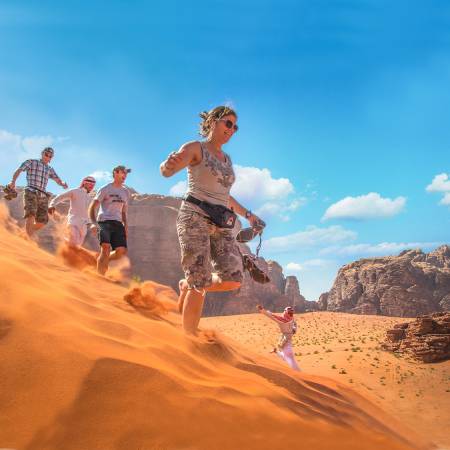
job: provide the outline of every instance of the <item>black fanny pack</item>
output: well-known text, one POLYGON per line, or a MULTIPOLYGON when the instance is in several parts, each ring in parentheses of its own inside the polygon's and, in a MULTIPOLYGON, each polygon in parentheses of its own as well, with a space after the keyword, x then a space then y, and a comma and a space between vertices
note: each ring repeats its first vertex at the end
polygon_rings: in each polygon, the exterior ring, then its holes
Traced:
POLYGON ((194 204, 201 208, 207 215, 210 220, 217 226, 221 228, 233 228, 237 217, 235 213, 230 209, 222 205, 211 204, 211 203, 197 199, 191 195, 187 195, 184 199, 186 201, 194 204))

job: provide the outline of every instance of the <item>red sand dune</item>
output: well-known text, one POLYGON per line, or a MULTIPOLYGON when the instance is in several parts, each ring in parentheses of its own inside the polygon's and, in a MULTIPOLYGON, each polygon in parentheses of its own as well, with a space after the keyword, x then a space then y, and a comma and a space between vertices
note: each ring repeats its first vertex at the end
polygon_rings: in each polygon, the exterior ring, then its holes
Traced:
POLYGON ((329 379, 293 372, 280 363, 261 356, 213 331, 203 331, 198 338, 186 338, 181 331, 179 315, 174 310, 175 293, 167 287, 150 283, 130 291, 99 276, 67 267, 59 260, 17 234, 17 229, 5 219, 0 227, 0 268, 1 272, 0 291, 0 447, 24 450, 38 450, 259 449, 401 449, 430 447, 349 388, 329 379))

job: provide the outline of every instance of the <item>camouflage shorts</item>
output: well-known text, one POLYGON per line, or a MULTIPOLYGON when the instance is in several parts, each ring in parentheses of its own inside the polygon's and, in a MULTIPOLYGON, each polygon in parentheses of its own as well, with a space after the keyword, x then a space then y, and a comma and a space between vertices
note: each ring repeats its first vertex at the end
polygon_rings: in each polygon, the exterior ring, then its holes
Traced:
POLYGON ((192 210, 182 208, 177 219, 177 229, 181 250, 181 262, 185 277, 190 287, 194 287, 200 289, 210 285, 212 281, 212 272, 216 273, 222 281, 231 281, 242 282, 243 274, 242 259, 232 230, 219 228, 214 225, 204 216, 192 210))
POLYGON ((48 221, 48 199, 47 195, 36 192, 30 191, 26 189, 24 192, 23 203, 24 201, 24 218, 34 216, 37 223, 42 223, 46 224, 48 221))

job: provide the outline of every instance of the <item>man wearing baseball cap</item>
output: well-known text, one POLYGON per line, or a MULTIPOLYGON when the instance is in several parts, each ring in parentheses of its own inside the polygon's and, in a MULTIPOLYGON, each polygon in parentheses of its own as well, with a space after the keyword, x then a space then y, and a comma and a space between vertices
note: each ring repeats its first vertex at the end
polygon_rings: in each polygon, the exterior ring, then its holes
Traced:
POLYGON ((68 232, 66 239, 69 246, 76 247, 80 247, 84 242, 90 223, 88 212, 89 206, 93 198, 92 192, 96 182, 95 178, 91 176, 87 176, 82 180, 79 188, 69 190, 53 198, 50 203, 48 210, 49 214, 53 214, 56 204, 69 200, 70 204, 67 218, 68 232))
POLYGON ((97 260, 97 269, 100 274, 104 275, 108 269, 109 261, 111 260, 118 259, 127 254, 127 213, 129 201, 131 196, 130 192, 124 185, 127 175, 132 171, 121 164, 113 169, 113 182, 101 187, 89 208, 89 216, 92 223, 97 225, 98 229, 98 236, 101 248, 99 256, 97 260))
POLYGON ((30 159, 23 162, 13 175, 12 180, 8 187, 11 191, 15 192, 16 181, 22 171, 27 173, 27 185, 24 191, 24 217, 26 220, 26 232, 31 237, 35 232, 43 227, 48 221, 48 198, 50 194, 46 191, 49 178, 53 180, 65 189, 69 186, 59 178, 55 171, 49 164, 54 155, 54 150, 50 147, 45 147, 41 153, 41 159, 30 159))

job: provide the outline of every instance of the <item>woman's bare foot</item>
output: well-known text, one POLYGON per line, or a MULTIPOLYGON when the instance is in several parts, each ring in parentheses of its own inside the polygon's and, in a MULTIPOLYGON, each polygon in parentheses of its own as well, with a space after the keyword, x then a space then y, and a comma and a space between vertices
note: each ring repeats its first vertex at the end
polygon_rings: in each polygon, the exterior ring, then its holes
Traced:
POLYGON ((180 314, 183 312, 183 308, 184 302, 188 289, 188 284, 186 280, 187 279, 181 279, 179 282, 179 297, 178 301, 177 308, 180 314))

